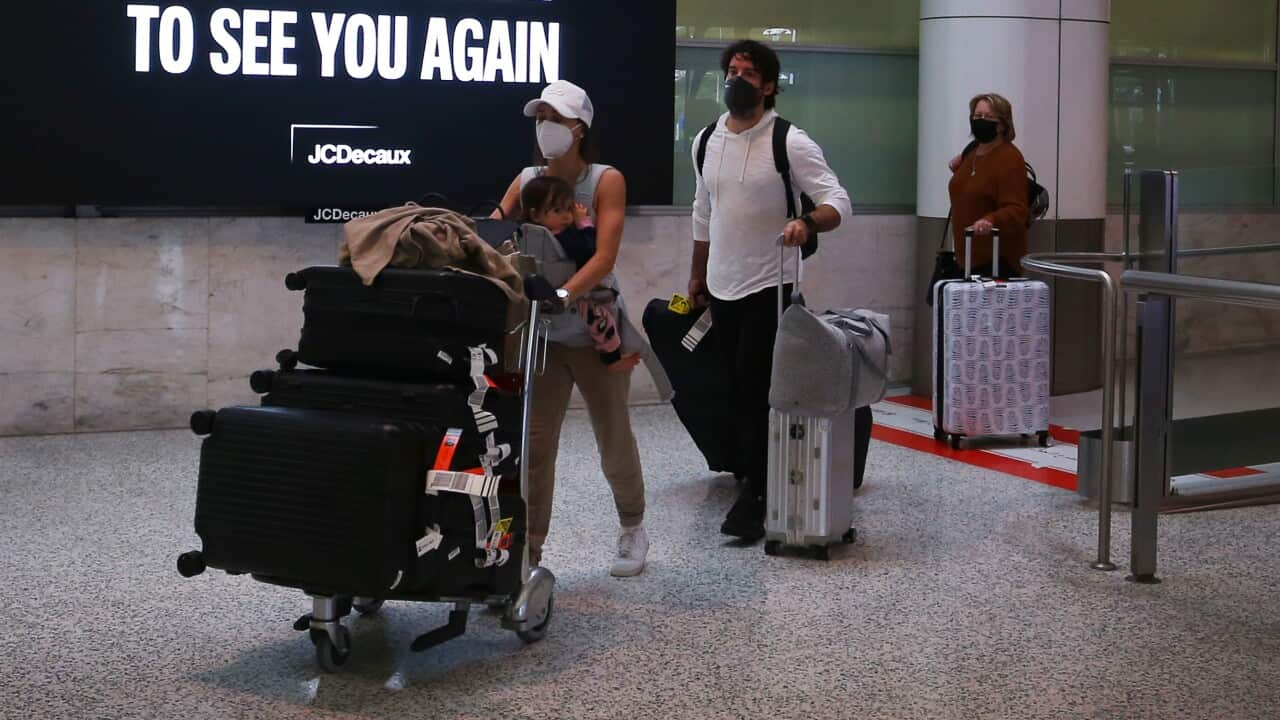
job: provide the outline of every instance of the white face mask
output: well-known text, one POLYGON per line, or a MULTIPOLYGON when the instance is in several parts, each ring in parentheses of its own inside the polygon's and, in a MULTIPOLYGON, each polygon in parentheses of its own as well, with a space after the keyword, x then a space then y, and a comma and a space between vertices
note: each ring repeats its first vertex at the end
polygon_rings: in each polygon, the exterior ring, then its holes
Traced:
POLYGON ((543 156, 548 159, 560 158, 569 152, 573 145, 575 137, 572 130, 559 123, 548 121, 538 121, 536 128, 537 142, 543 156))

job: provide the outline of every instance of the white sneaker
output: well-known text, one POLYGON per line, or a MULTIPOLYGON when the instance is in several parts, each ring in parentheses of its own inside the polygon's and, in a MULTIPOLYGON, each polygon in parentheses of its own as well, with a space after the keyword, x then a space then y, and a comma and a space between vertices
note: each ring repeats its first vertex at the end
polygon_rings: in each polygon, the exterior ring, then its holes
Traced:
POLYGON ((647 553, 649 546, 647 535, 642 525, 629 528, 623 528, 618 541, 618 554, 612 565, 610 575, 617 577, 632 577, 641 574, 645 566, 647 553))

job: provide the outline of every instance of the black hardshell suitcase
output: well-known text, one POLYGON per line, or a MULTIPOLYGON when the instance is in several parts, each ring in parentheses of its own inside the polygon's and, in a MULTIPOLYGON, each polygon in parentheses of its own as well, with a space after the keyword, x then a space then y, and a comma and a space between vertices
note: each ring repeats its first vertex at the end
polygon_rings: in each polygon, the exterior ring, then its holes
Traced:
MULTIPOLYGON (((203 560, 208 567, 254 576, 268 582, 326 594, 411 599, 415 596, 510 594, 520 589, 525 517, 524 504, 517 492, 496 497, 499 517, 491 517, 487 505, 478 517, 469 496, 453 493, 425 494, 427 475, 444 435, 421 424, 387 421, 367 416, 273 407, 235 407, 218 411, 201 449, 195 528, 203 543, 203 560), (507 562, 482 568, 475 561, 487 554, 477 548, 477 523, 488 525, 505 520, 507 562), (434 548, 419 554, 419 542, 434 531, 440 535, 434 548)), ((451 469, 462 469, 456 457, 451 469)))
POLYGON ((472 377, 472 349, 483 347, 482 364, 486 372, 513 371, 518 365, 519 330, 524 308, 517 306, 491 279, 452 270, 422 270, 384 269, 370 286, 365 286, 351 267, 310 267, 285 278, 289 290, 305 290, 303 325, 296 360, 315 367, 352 372, 391 371, 464 381, 472 377))
POLYGON ((678 416, 713 471, 741 475, 744 471, 740 464, 741 453, 732 412, 733 404, 728 372, 722 365, 715 343, 714 326, 700 339, 691 352, 682 343, 702 314, 697 312, 684 316, 671 310, 666 300, 654 299, 647 305, 643 317, 643 324, 653 349, 671 381, 675 393, 672 402, 678 416))
POLYGON ((494 387, 485 390, 479 414, 470 405, 475 385, 424 381, 400 381, 340 375, 319 370, 277 371, 263 370, 252 374, 251 384, 255 392, 264 393, 262 405, 367 414, 390 420, 422 423, 438 434, 454 427, 464 431, 457 450, 458 463, 469 469, 480 468, 482 455, 490 450, 487 439, 491 434, 495 448, 505 449, 505 457, 493 466, 494 472, 505 475, 517 473, 520 453, 522 400, 517 393, 494 387))

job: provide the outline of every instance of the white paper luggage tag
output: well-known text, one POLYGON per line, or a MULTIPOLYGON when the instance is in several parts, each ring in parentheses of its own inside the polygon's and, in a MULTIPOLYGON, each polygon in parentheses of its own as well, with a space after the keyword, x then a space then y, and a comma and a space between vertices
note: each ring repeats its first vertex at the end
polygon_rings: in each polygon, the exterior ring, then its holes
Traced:
POLYGON ((418 557, 423 557, 428 553, 439 548, 444 539, 438 525, 434 525, 428 529, 425 536, 417 541, 416 548, 418 557))
POLYGON ((688 351, 692 352, 700 343, 712 326, 713 322, 712 316, 709 310, 705 310, 682 340, 682 346, 688 351))
POLYGON ((433 470, 428 473, 426 491, 430 494, 435 494, 439 492, 448 492, 479 497, 497 497, 500 478, 495 476, 451 471, 441 471, 433 470))

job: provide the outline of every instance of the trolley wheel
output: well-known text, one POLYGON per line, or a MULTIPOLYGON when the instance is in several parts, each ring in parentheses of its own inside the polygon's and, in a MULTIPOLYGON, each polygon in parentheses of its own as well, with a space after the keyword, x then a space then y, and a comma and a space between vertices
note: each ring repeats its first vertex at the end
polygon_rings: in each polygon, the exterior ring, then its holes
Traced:
POLYGON ((855 544, 857 537, 857 533, 856 529, 850 528, 842 537, 843 542, 847 544, 855 544))
POLYGON ((321 631, 313 631, 312 640, 315 646, 317 664, 322 671, 328 673, 335 673, 346 663, 350 656, 351 643, 349 630, 344 626, 339 626, 339 632, 343 638, 346 649, 340 651, 334 644, 328 633, 321 631))
POLYGON ((781 553, 782 545, 781 541, 772 540, 764 542, 764 553, 769 556, 776 556, 781 553))
POLYGON ((830 561, 830 545, 817 545, 812 547, 811 551, 814 558, 821 561, 830 561))
POLYGON ((962 436, 958 434, 951 434, 949 437, 949 443, 951 448, 955 450, 961 449, 961 444, 962 436))
POLYGON ((547 603, 543 609, 537 624, 526 630, 517 631, 517 636, 526 644, 531 644, 540 641, 545 637, 547 630, 552 618, 554 605, 554 596, 548 596, 547 603))
POLYGON ((1038 443, 1040 447, 1049 447, 1050 441, 1050 434, 1046 431, 1041 431, 1037 433, 1038 443))
POLYGON ((385 603, 384 599, 365 597, 355 597, 352 606, 360 615, 370 615, 378 613, 385 603))
POLYGON ((935 426, 934 431, 934 437, 936 441, 941 442, 945 442, 948 440, 949 434, 944 431, 940 428, 935 426))

